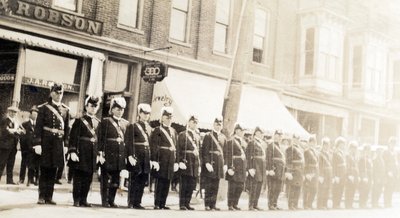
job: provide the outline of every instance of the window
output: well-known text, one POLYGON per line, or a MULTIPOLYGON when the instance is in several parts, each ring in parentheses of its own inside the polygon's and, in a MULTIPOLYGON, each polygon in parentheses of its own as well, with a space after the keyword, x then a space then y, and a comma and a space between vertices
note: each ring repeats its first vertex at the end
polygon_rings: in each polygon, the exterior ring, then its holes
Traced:
POLYGON ((320 29, 320 37, 319 42, 320 42, 319 65, 319 70, 323 75, 326 78, 330 80, 339 81, 341 73, 340 64, 341 59, 342 55, 341 54, 341 50, 343 46, 343 38, 341 34, 337 31, 331 28, 324 27, 320 29))
POLYGON ((189 0, 173 0, 172 3, 171 19, 170 26, 170 32, 169 34, 171 39, 177 40, 182 42, 186 42, 188 41, 187 32, 188 27, 189 7, 189 0))
POLYGON ((71 11, 78 12, 78 6, 79 0, 53 0, 53 6, 54 6, 71 11))
POLYGON ((129 91, 130 79, 130 68, 129 64, 123 62, 109 61, 107 64, 107 68, 106 72, 104 90, 114 92, 129 91))
POLYGON ((135 28, 139 29, 139 24, 140 4, 140 0, 120 0, 119 10, 118 19, 118 23, 128 27, 135 28))
POLYGON ((267 16, 266 12, 260 9, 256 9, 255 12, 255 23, 254 27, 253 46, 253 61, 256 62, 261 63, 263 62, 265 38, 266 38, 266 22, 267 16))
POLYGON ((373 92, 377 93, 381 93, 384 88, 384 86, 380 84, 384 82, 384 76, 385 60, 386 58, 384 53, 382 49, 377 47, 378 46, 369 46, 368 49, 367 59, 366 80, 366 89, 373 92))
POLYGON ((400 60, 394 62, 393 77, 393 98, 400 99, 400 60))
POLYGON ((213 47, 215 51, 226 53, 227 42, 230 17, 231 0, 217 0, 216 15, 216 19, 214 35, 214 47, 213 47))
POLYGON ((352 60, 353 64, 353 78, 352 87, 355 88, 359 88, 361 87, 362 79, 362 46, 355 46, 353 49, 353 56, 352 60))
POLYGON ((315 33, 315 29, 313 28, 308 28, 306 31, 305 51, 305 69, 304 74, 307 75, 312 75, 314 70, 313 71, 314 65, 314 48, 315 40, 314 42, 315 33))

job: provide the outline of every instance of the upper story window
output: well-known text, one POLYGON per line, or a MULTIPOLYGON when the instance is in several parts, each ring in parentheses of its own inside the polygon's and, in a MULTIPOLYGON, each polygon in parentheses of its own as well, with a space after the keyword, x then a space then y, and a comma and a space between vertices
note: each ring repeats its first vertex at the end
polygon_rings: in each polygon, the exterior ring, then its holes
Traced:
POLYGON ((314 72, 314 61, 315 43, 315 39, 314 41, 315 33, 315 28, 309 28, 306 30, 305 49, 305 70, 304 68, 305 75, 312 75, 314 72))
POLYGON ((327 79, 335 81, 339 81, 341 78, 341 74, 342 72, 341 67, 343 43, 343 35, 337 30, 333 28, 322 27, 320 30, 320 39, 319 37, 320 46, 319 48, 320 52, 318 58, 319 65, 318 69, 320 73, 327 79))
POLYGON ((253 46, 253 61, 255 62, 262 63, 264 59, 265 54, 264 49, 265 51, 265 44, 267 29, 267 25, 266 27, 267 21, 267 13, 263 10, 259 9, 255 9, 255 23, 254 27, 253 46))
POLYGON ((137 29, 140 29, 141 25, 140 26, 141 20, 141 16, 140 18, 141 12, 141 8, 142 0, 120 0, 119 9, 118 19, 118 23, 124 26, 137 29))
POLYGON ((173 0, 172 3, 171 17, 170 24, 170 30, 169 35, 171 39, 176 40, 182 42, 188 42, 189 38, 189 30, 188 32, 189 26, 189 6, 190 0, 173 0))
POLYGON ((377 93, 381 93, 384 89, 385 77, 386 56, 383 50, 383 49, 373 45, 369 45, 367 49, 367 54, 366 73, 365 88, 370 91, 377 93))
POLYGON ((230 20, 231 0, 217 0, 216 13, 216 19, 214 33, 214 44, 213 49, 218 52, 227 53, 228 32, 229 28, 230 20))
POLYGON ((356 46, 353 48, 352 67, 353 72, 352 81, 352 87, 355 88, 361 88, 362 82, 362 46, 356 46))
POLYGON ((53 0, 53 6, 58 8, 74 12, 80 13, 81 8, 82 0, 53 0))
POLYGON ((395 60, 393 67, 393 98, 398 99, 400 99, 400 60, 396 61, 395 60))
POLYGON ((107 68, 105 78, 105 82, 104 87, 105 91, 115 92, 119 92, 123 91, 128 92, 130 88, 130 80, 131 68, 129 64, 124 62, 113 61, 109 61, 107 64, 107 68))

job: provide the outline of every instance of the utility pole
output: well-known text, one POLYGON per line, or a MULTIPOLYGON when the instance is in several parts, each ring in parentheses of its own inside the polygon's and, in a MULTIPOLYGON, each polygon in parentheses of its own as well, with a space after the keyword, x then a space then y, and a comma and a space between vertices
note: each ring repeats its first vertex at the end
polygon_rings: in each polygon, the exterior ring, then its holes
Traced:
POLYGON ((234 47, 233 58, 231 65, 231 71, 224 98, 223 111, 222 113, 224 118, 224 133, 228 135, 232 132, 234 125, 237 120, 241 96, 243 82, 246 71, 247 73, 248 66, 252 60, 252 49, 254 18, 254 0, 243 0, 237 29, 234 47))

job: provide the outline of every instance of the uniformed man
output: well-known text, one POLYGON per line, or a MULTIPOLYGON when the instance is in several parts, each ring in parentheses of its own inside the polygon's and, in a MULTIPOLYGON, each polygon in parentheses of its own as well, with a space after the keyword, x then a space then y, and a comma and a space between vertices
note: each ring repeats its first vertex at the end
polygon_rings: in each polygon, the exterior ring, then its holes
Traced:
POLYGON ((316 149, 316 139, 315 135, 312 135, 309 139, 304 152, 304 156, 305 166, 304 170, 305 176, 305 180, 303 186, 303 208, 306 209, 312 209, 313 207, 313 203, 317 192, 318 184, 318 175, 319 171, 318 167, 318 157, 319 155, 316 149))
POLYGON ((336 209, 340 208, 340 206, 342 198, 347 177, 346 174, 346 161, 345 150, 346 140, 342 137, 338 137, 335 141, 335 145, 332 158, 333 177, 332 196, 333 208, 336 209))
POLYGON ((31 183, 37 186, 39 174, 39 166, 40 156, 35 153, 32 147, 33 147, 34 131, 36 123, 37 116, 39 111, 37 106, 33 106, 30 110, 30 117, 28 121, 21 123, 26 132, 25 134, 21 136, 20 144, 21 146, 21 152, 22 156, 26 155, 25 156, 25 160, 23 156, 21 161, 20 179, 20 183, 23 183, 25 178, 25 168, 28 168, 28 178, 27 185, 28 187, 31 183))
POLYGON ((233 137, 229 140, 224 148, 224 162, 226 166, 227 170, 225 178, 228 182, 228 192, 227 196, 228 200, 228 209, 232 211, 235 210, 242 210, 238 206, 239 199, 244 188, 244 183, 246 179, 246 173, 247 169, 246 162, 246 155, 244 149, 244 141, 243 137, 244 133, 243 128, 240 124, 236 123, 234 127, 233 137))
POLYGON ((138 113, 139 119, 136 123, 129 125, 126 134, 126 144, 128 160, 127 164, 127 168, 130 173, 129 185, 128 190, 129 191, 128 198, 128 204, 129 208, 140 209, 145 209, 141 204, 145 186, 148 181, 150 172, 150 147, 149 140, 150 130, 148 122, 150 117, 151 109, 150 105, 142 103, 138 105, 138 113))
POLYGON ((385 161, 383 158, 383 148, 379 148, 375 151, 375 155, 373 159, 373 168, 372 173, 373 179, 372 194, 371 198, 372 208, 376 208, 380 207, 379 202, 380 199, 383 192, 384 185, 386 180, 386 173, 384 169, 385 169, 385 161))
POLYGON ((333 174, 331 160, 331 155, 330 151, 331 149, 330 140, 328 137, 324 137, 322 140, 321 152, 319 153, 318 162, 319 168, 318 183, 318 187, 317 208, 320 209, 327 209, 328 207, 327 203, 329 198, 329 195, 332 184, 332 176, 333 174))
POLYGON ((109 112, 110 116, 103 119, 100 124, 98 137, 99 139, 99 154, 98 158, 101 165, 101 189, 102 207, 111 207, 115 208, 119 206, 114 203, 117 190, 120 183, 120 174, 123 174, 126 167, 126 156, 124 139, 127 126, 129 122, 122 118, 126 104, 124 97, 116 97, 111 100, 109 112))
POLYGON ((358 162, 357 158, 358 142, 356 141, 350 141, 348 145, 349 146, 348 153, 346 156, 346 176, 347 176, 345 184, 345 208, 348 209, 352 209, 353 207, 354 198, 355 192, 358 186, 359 180, 358 162))
POLYGON ((75 120, 72 126, 70 134, 68 155, 69 163, 69 167, 73 168, 74 172, 73 187, 73 199, 74 201, 73 206, 78 207, 80 206, 85 207, 92 207, 87 201, 87 198, 92 180, 93 174, 96 170, 96 158, 98 153, 97 148, 98 150, 98 128, 100 120, 95 116, 99 107, 100 99, 97 97, 88 96, 85 101, 85 109, 86 113, 80 118, 75 120))
POLYGON ((359 202, 360 208, 366 208, 369 195, 372 184, 372 169, 373 165, 371 155, 371 146, 367 144, 363 146, 363 149, 362 154, 358 162, 359 178, 360 176, 359 187, 359 202))
POLYGON ((397 142, 395 137, 391 137, 388 142, 388 147, 383 153, 383 159, 385 163, 385 167, 384 170, 386 174, 386 180, 384 186, 384 206, 387 208, 392 207, 392 199, 393 193, 395 190, 396 183, 397 165, 396 154, 395 149, 394 149, 397 142))
POLYGON ((286 156, 286 166, 285 177, 288 190, 288 207, 290 210, 294 210, 298 209, 298 203, 303 182, 304 166, 304 158, 302 149, 299 146, 299 136, 294 134, 293 137, 292 142, 286 150, 285 152, 286 156))
POLYGON ((196 132, 198 120, 196 116, 193 115, 189 117, 187 125, 187 129, 183 131, 178 135, 177 150, 177 160, 179 163, 179 174, 180 178, 179 201, 180 210, 194 210, 194 208, 190 206, 190 203, 192 196, 193 191, 196 189, 196 183, 200 173, 199 170, 200 165, 199 152, 199 144, 200 142, 196 132))
POLYGON ((219 186, 219 181, 223 178, 224 174, 223 168, 224 168, 223 148, 226 143, 226 138, 221 132, 223 125, 223 120, 222 116, 219 116, 214 119, 213 130, 205 135, 202 146, 202 162, 201 177, 203 177, 204 186, 205 192, 205 199, 204 199, 206 211, 217 211, 221 208, 216 207, 216 203, 219 186))
POLYGON ((284 175, 285 163, 285 157, 282 151, 280 146, 282 134, 282 131, 276 130, 274 134, 274 143, 268 145, 266 155, 266 165, 268 184, 268 204, 269 210, 280 210, 277 204, 277 201, 282 189, 284 175))
POLYGON ((57 168, 60 168, 64 166, 65 151, 63 150, 68 146, 69 132, 69 121, 70 119, 69 108, 61 102, 64 90, 62 84, 55 83, 51 88, 49 101, 39 106, 39 111, 34 134, 35 137, 34 142, 34 150, 36 154, 41 155, 40 162, 39 193, 39 197, 38 204, 56 204, 53 200, 54 185, 55 181, 57 168))
POLYGON ((13 106, 9 106, 7 110, 7 117, 3 118, 0 123, 1 133, 1 138, 2 142, 0 144, 0 181, 4 168, 6 167, 7 180, 7 184, 11 184, 15 185, 16 184, 13 180, 13 170, 15 161, 15 157, 17 152, 17 146, 19 139, 19 137, 25 133, 23 127, 18 124, 16 116, 19 111, 17 107, 13 106))
POLYGON ((261 192, 262 185, 266 177, 266 155, 264 150, 263 131, 257 126, 254 131, 253 138, 249 143, 246 149, 247 169, 250 180, 249 181, 249 211, 257 210, 262 211, 260 210, 264 210, 258 206, 259 197, 261 192))
POLYGON ((160 126, 156 127, 153 131, 150 138, 151 156, 151 165, 154 170, 153 174, 156 180, 155 189, 155 196, 154 209, 164 209, 169 210, 170 208, 166 206, 166 202, 168 195, 170 187, 171 179, 173 178, 174 172, 177 172, 179 168, 179 165, 176 161, 176 131, 171 127, 173 110, 171 107, 163 107, 161 110, 161 115, 160 126))

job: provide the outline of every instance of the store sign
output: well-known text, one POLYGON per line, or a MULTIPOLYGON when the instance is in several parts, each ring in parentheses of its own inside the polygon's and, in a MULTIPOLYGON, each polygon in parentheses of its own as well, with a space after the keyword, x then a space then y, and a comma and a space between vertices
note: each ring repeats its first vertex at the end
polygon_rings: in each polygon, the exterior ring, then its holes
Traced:
MULTIPOLYGON (((22 84, 26 85, 30 85, 35 86, 46 88, 50 88, 54 83, 53 81, 49 81, 47 80, 34 78, 28 77, 23 77, 22 80, 22 84)), ((79 89, 80 89, 79 85, 71 84, 67 84, 63 83, 63 87, 65 91, 74 92, 79 93, 79 89)))
POLYGON ((83 17, 61 11, 46 7, 42 5, 33 4, 25 1, 17 0, 0 0, 0 14, 7 15, 16 16, 35 20, 62 27, 87 33, 93 35, 101 35, 102 31, 103 23, 98 21, 93 20, 83 17))
POLYGON ((13 83, 15 80, 15 74, 0 74, 0 84, 3 83, 13 83))
POLYGON ((163 80, 167 75, 167 69, 166 65, 160 62, 156 61, 150 61, 152 62, 145 63, 142 68, 141 72, 141 76, 144 80, 145 81, 151 83, 155 83, 163 80))

